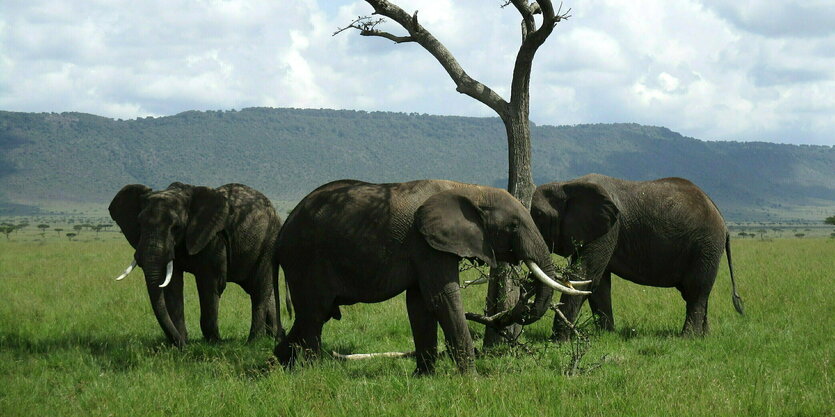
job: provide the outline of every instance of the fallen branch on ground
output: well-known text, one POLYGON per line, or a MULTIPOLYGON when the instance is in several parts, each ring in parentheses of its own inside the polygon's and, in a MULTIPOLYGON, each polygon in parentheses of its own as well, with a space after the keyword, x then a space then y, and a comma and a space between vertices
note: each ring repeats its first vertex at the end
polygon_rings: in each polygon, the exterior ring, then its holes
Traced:
POLYGON ((371 353, 349 354, 341 354, 332 350, 331 354, 333 358, 340 360, 362 360, 376 358, 409 358, 415 356, 415 351, 401 352, 383 352, 371 353))

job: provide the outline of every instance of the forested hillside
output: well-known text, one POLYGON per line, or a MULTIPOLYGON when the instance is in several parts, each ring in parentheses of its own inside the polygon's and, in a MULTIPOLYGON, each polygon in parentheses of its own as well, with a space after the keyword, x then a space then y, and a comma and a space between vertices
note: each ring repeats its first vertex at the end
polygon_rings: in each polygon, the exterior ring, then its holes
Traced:
MULTIPOLYGON (((296 201, 321 183, 340 178, 353 178, 371 181, 399 181, 422 178, 444 178, 504 187, 508 170, 504 127, 498 119, 355 111, 252 108, 239 111, 187 112, 167 117, 117 120, 79 113, 0 113, 0 211, 19 211, 51 201, 107 203, 123 184, 143 183, 159 189, 174 181, 215 186, 231 182, 247 183, 276 200, 296 201)), ((684 137, 665 128, 626 124, 600 124, 571 126, 533 126, 533 174, 537 183, 567 179, 594 172, 638 180, 670 176, 687 177, 705 189, 731 219, 783 219, 835 208, 835 147, 801 146, 751 142, 708 142, 684 137)))

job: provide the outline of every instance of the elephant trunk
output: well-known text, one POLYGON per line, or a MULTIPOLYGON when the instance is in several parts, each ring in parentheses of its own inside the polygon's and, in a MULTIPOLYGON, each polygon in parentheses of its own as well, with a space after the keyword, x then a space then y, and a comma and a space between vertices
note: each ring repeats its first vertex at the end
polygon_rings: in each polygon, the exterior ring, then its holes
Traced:
POLYGON ((569 294, 580 294, 585 293, 572 288, 572 284, 584 284, 580 282, 569 282, 567 287, 557 281, 566 281, 557 271, 551 259, 547 245, 535 226, 532 225, 531 232, 527 238, 520 241, 527 244, 519 244, 517 249, 530 270, 532 277, 537 278, 533 304, 528 302, 530 296, 522 297, 510 312, 509 320, 515 323, 525 325, 533 323, 540 319, 549 309, 554 290, 569 294))
MULTIPOLYGON (((527 324, 535 322, 538 320, 547 312, 551 305, 552 296, 554 291, 555 290, 539 280, 536 290, 533 306, 528 317, 529 321, 521 324, 527 324)), ((548 276, 556 276, 556 272, 553 264, 549 262, 546 267, 549 272, 548 276)))
MULTIPOLYGON (((542 281, 537 280, 529 283, 527 294, 523 293, 518 302, 510 311, 509 317, 505 318, 513 323, 526 325, 537 321, 548 311, 553 294, 553 288, 546 285, 542 281), (533 303, 528 302, 533 295, 533 303)), ((537 268, 544 268, 550 276, 555 276, 556 271, 552 262, 546 243, 534 225, 530 223, 529 227, 520 229, 528 233, 521 233, 519 238, 514 245, 514 252, 518 254, 519 258, 529 266, 538 264, 537 268)))
POLYGON ((164 257, 163 260, 145 263, 143 269, 145 273, 146 285, 150 300, 152 309, 159 324, 169 341, 178 347, 185 347, 185 338, 179 332, 170 317, 165 301, 164 293, 165 289, 161 287, 160 283, 164 280, 166 275, 170 278, 172 263, 170 260, 167 265, 168 273, 164 274, 163 270, 165 263, 164 257))

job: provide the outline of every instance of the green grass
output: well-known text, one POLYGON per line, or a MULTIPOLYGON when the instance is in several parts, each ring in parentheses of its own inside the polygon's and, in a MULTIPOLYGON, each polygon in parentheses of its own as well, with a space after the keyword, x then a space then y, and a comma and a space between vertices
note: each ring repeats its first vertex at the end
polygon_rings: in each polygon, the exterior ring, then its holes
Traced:
MULTIPOLYGON (((187 282, 187 321, 192 342, 181 352, 166 345, 151 312, 140 271, 121 282, 113 281, 131 259, 130 247, 112 231, 99 238, 72 242, 62 239, 0 241, 0 415, 287 415, 344 416, 367 415, 470 415, 477 416, 538 415, 804 415, 833 415, 835 332, 835 239, 734 240, 733 249, 739 289, 746 302, 746 317, 737 316, 732 307, 727 267, 723 265, 710 301, 711 334, 704 338, 678 338, 685 306, 676 290, 642 287, 617 279, 613 289, 617 332, 593 332, 578 375, 568 376, 571 345, 547 342, 552 315, 525 330, 522 340, 527 346, 477 358, 478 376, 458 376, 450 359, 441 359, 436 377, 411 378, 412 359, 384 359, 355 362, 324 360, 293 372, 263 371, 274 344, 267 339, 244 345, 249 323, 249 301, 237 285, 230 285, 222 299, 220 330, 225 340, 218 344, 203 343, 199 330, 197 300, 192 278, 187 282)), ((323 337, 325 349, 349 353, 412 349, 403 295, 384 303, 343 307, 343 320, 328 322, 323 337)), ((468 311, 481 311, 486 287, 464 289, 468 311)), ((471 324, 475 334, 484 333, 480 325, 471 324)))

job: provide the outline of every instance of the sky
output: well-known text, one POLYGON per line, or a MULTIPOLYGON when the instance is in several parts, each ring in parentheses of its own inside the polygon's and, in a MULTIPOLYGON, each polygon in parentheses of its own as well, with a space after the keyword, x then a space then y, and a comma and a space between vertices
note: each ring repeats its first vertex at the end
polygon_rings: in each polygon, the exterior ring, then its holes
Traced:
MULTIPOLYGON (((365 2, 340 0, 74 0, 1 0, 0 5, 0 110, 34 112, 76 111, 123 119, 170 115, 189 110, 226 110, 260 106, 345 109, 488 117, 496 116, 488 107, 455 91, 454 85, 437 61, 416 43, 399 44, 349 31, 333 36, 334 30, 373 10, 365 2)), ((531 120, 540 125, 630 122, 664 127, 698 139, 835 145, 835 8, 830 0, 564 0, 563 9, 571 8, 571 18, 560 23, 535 57, 531 86, 531 120)), ((508 98, 513 63, 520 41, 520 17, 513 7, 500 8, 502 0, 394 0, 407 12, 418 10, 421 24, 447 46, 468 74, 508 98)), ((391 22, 382 27, 396 34, 406 33, 391 22)))

